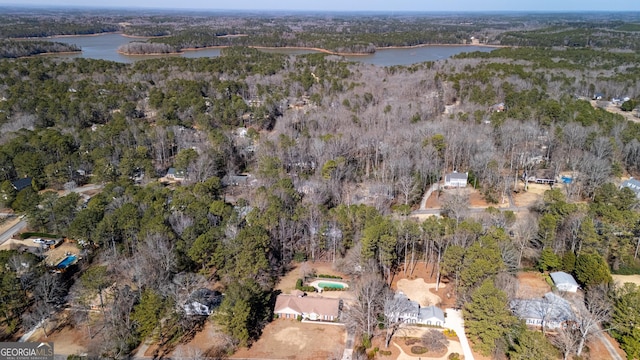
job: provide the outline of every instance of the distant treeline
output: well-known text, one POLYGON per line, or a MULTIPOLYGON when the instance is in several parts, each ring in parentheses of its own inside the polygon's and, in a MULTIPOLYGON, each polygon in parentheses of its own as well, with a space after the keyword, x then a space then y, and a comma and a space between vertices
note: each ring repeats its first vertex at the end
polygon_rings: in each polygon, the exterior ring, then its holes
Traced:
POLYGON ((58 19, 49 19, 27 18, 2 16, 0 19, 0 38, 7 38, 45 37, 59 35, 81 35, 96 34, 108 32, 114 32, 120 30, 119 26, 115 24, 109 24, 98 21, 80 22, 69 22, 58 19))
POLYGON ((150 42, 172 45, 178 49, 211 47, 212 46, 251 46, 319 48, 338 53, 345 53, 368 54, 374 53, 378 47, 403 46, 412 46, 426 44, 465 44, 470 35, 463 31, 435 32, 418 32, 379 34, 348 34, 314 33, 282 34, 278 33, 268 34, 261 34, 233 37, 220 36, 214 32, 201 29, 191 29, 180 32, 175 35, 161 38, 151 39, 150 42))
POLYGON ((565 28, 550 27, 541 30, 529 31, 506 32, 498 36, 499 41, 501 45, 522 46, 535 46, 552 47, 554 46, 573 47, 610 48, 632 50, 640 50, 640 38, 637 33, 631 31, 627 32, 602 29, 573 28, 569 27, 565 28))
POLYGON ((173 28, 169 26, 155 25, 147 25, 143 26, 138 24, 137 26, 126 26, 123 31, 124 34, 132 36, 152 37, 165 36, 171 35, 173 28))
POLYGON ((132 42, 127 44, 123 45, 118 48, 118 52, 126 54, 136 55, 155 54, 165 54, 174 53, 178 51, 175 47, 167 44, 157 43, 132 42))
POLYGON ((34 41, 0 40, 0 58, 16 58, 41 54, 46 53, 74 52, 81 51, 79 47, 73 44, 66 44, 57 42, 41 41, 34 41))

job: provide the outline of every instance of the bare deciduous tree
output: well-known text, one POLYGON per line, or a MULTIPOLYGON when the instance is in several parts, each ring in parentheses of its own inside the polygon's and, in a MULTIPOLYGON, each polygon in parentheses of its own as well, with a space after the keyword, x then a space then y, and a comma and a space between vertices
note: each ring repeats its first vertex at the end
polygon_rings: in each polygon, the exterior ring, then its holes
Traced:
POLYGON ((518 250, 518 255, 517 266, 521 267, 522 258, 525 254, 527 250, 531 248, 531 242, 536 236, 538 232, 538 222, 534 215, 528 214, 517 220, 513 228, 514 235, 513 240, 518 250))
POLYGON ((576 351, 576 355, 580 356, 586 341, 597 333, 601 331, 600 324, 606 322, 610 319, 612 310, 612 304, 603 285, 591 289, 585 294, 585 304, 577 304, 575 313, 576 317, 576 327, 580 337, 576 351))
POLYGON ((446 350, 448 345, 448 341, 445 336, 441 331, 435 330, 429 330, 422 335, 421 340, 423 345, 431 351, 439 352, 446 350))
POLYGON ((445 215, 453 219, 455 219, 457 224, 458 224, 467 216, 469 208, 469 194, 463 189, 457 189, 452 192, 448 194, 443 205, 442 210, 445 215))
POLYGON ((579 331, 570 326, 568 326, 557 330, 555 335, 551 339, 552 343, 562 352, 563 356, 563 360, 568 360, 571 354, 574 353, 580 341, 581 336, 579 331))
POLYGON ((377 325, 377 318, 383 309, 385 289, 385 282, 378 276, 373 273, 369 273, 358 280, 354 287, 355 301, 349 306, 345 312, 345 324, 352 332, 365 334, 371 338, 377 325))

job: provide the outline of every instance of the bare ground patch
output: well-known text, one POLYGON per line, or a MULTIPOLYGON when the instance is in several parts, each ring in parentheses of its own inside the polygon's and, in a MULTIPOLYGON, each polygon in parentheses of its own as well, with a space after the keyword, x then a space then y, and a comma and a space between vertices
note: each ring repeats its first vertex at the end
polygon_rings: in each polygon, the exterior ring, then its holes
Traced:
POLYGON ((521 272, 517 274, 518 288, 516 293, 516 297, 522 299, 526 299, 539 298, 551 290, 551 288, 544 279, 543 275, 541 273, 533 272, 521 272))
MULTIPOLYGON (((436 284, 434 283, 427 283, 421 278, 413 280, 403 279, 399 280, 397 284, 398 290, 402 291, 408 298, 419 303, 422 306, 428 306, 441 304, 442 300, 439 296, 428 290, 435 288, 436 284)), ((440 285, 444 287, 444 284, 440 285)))
POLYGON ((433 264, 421 261, 416 263, 415 270, 408 269, 406 274, 401 270, 394 275, 393 281, 391 287, 396 290, 407 290, 407 284, 418 284, 417 288, 427 292, 425 293, 416 290, 417 297, 406 294, 411 299, 420 302, 420 298, 431 299, 430 305, 434 305, 438 304, 441 308, 452 307, 456 304, 455 294, 453 290, 453 286, 447 286, 447 281, 442 279, 438 291, 435 290, 436 278, 436 270, 433 264))
POLYGON ((469 186, 468 187, 459 189, 442 189, 439 191, 434 191, 427 200, 425 204, 425 209, 438 209, 442 208, 444 203, 446 200, 448 195, 453 194, 458 191, 463 193, 468 196, 469 202, 469 207, 474 208, 486 208, 491 206, 497 208, 508 207, 509 203, 507 198, 501 199, 497 204, 488 202, 479 190, 469 186))
POLYGON ((260 339, 249 348, 239 349, 231 358, 256 358, 279 359, 341 359, 345 345, 346 331, 344 326, 298 322, 294 320, 278 319, 266 326, 260 339))
MULTIPOLYGON (((87 331, 76 328, 69 325, 62 325, 62 326, 52 331, 46 337, 42 329, 39 329, 27 340, 33 342, 54 342, 54 355, 62 355, 66 357, 70 355, 79 355, 87 352, 90 341, 87 334, 87 331)), ((65 324, 64 319, 60 323, 65 324)))
POLYGON ((633 283, 639 286, 640 286, 640 275, 612 275, 612 277, 617 286, 623 286, 625 282, 626 283, 633 283))
POLYGON ((513 195, 514 202, 517 207, 529 207, 535 204, 538 200, 542 199, 543 195, 545 191, 550 190, 550 186, 541 184, 529 183, 527 186, 527 190, 524 189, 524 184, 520 183, 518 186, 518 192, 513 195))

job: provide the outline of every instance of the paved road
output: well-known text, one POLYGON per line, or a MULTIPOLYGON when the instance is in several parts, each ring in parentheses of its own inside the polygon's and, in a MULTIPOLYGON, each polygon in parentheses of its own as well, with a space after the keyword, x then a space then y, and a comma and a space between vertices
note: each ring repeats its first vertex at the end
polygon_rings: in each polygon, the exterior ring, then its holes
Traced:
POLYGON ((445 327, 449 328, 455 331, 460 341, 463 350, 464 360, 474 360, 473 354, 464 330, 464 322, 461 311, 448 308, 445 311, 447 316, 446 318, 445 327))
POLYGON ((347 338, 343 355, 342 360, 351 360, 353 356, 354 337, 354 333, 347 330, 347 338))
POLYGON ((20 221, 11 227, 6 231, 4 233, 0 234, 0 245, 1 245, 9 239, 16 233, 24 229, 27 225, 27 224, 26 220, 20 220, 20 221))
MULTIPOLYGON (((105 186, 104 185, 98 184, 88 184, 88 185, 77 187, 71 190, 71 192, 80 193, 88 191, 92 191, 101 189, 105 186)), ((69 192, 70 191, 65 191, 65 194, 69 192)))
POLYGON ((604 336, 603 331, 599 331, 596 335, 603 344, 611 356, 610 359, 617 360, 623 360, 623 358, 618 354, 613 346, 608 339, 604 336))
MULTIPOLYGON (((422 210, 416 210, 411 213, 411 215, 440 215, 442 209, 428 209, 422 210)), ((508 210, 512 211, 516 213, 525 211, 529 211, 529 207, 522 207, 511 206, 504 208, 497 208, 504 211, 508 210)), ((469 208, 468 211, 470 213, 481 213, 486 211, 486 208, 469 208)))

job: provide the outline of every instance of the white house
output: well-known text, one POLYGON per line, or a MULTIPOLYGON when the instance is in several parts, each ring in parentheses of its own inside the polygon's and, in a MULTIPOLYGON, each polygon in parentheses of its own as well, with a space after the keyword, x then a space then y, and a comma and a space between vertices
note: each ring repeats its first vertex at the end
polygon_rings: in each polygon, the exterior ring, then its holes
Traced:
POLYGON ((219 306, 222 300, 222 295, 220 292, 211 290, 205 288, 201 288, 193 292, 188 299, 183 305, 184 312, 188 315, 196 315, 207 316, 211 315, 216 307, 219 306))
POLYGON ((412 301, 402 292, 399 292, 394 295, 395 299, 408 302, 406 307, 406 311, 402 313, 394 313, 386 314, 384 316, 396 318, 408 324, 417 324, 438 326, 442 327, 445 323, 445 316, 443 311, 439 308, 435 306, 421 307, 419 303, 412 301))
POLYGON ((621 188, 625 187, 630 189, 635 193, 638 198, 640 198, 640 181, 632 177, 632 178, 623 182, 622 181, 621 188))
POLYGON ((570 274, 563 272, 554 272, 550 274, 550 278, 551 277, 557 289, 561 291, 572 292, 577 292, 579 286, 575 280, 570 274))
POLYGON ((446 174, 445 177, 444 186, 447 187, 465 187, 467 186, 468 178, 468 173, 459 173, 454 171, 453 173, 446 174))
POLYGON ((511 301, 510 306, 513 313, 518 317, 524 320, 527 325, 541 327, 552 330, 564 327, 567 323, 575 320, 574 314, 568 301, 550 292, 542 298, 534 299, 518 299, 511 301))

